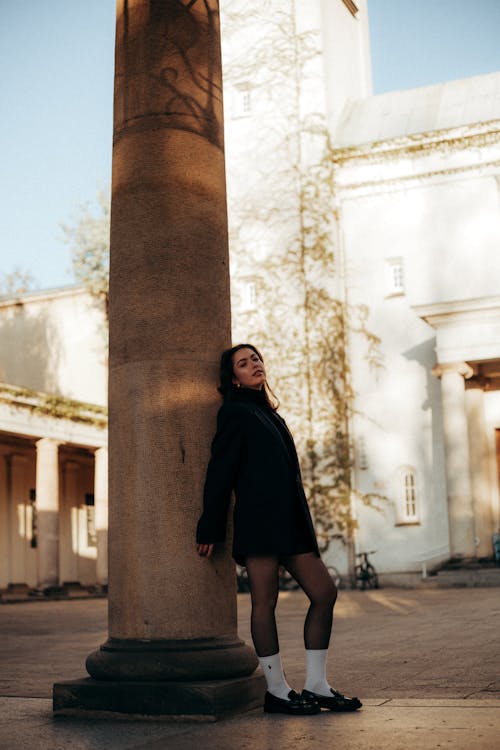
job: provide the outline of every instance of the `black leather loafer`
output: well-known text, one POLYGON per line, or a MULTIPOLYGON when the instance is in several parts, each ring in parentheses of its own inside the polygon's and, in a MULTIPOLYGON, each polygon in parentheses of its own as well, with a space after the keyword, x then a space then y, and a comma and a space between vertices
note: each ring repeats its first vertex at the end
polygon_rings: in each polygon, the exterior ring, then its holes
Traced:
POLYGON ((331 688, 331 696, 324 696, 305 689, 302 691, 302 695, 306 700, 315 699, 321 708, 325 708, 335 712, 343 712, 354 711, 362 707, 361 701, 356 697, 351 698, 343 695, 339 692, 331 688))
POLYGON ((283 713, 291 715, 309 715, 318 714, 321 710, 319 705, 312 693, 310 697, 300 695, 293 690, 288 693, 288 699, 282 699, 275 696, 268 692, 265 693, 264 712, 273 713, 283 713))

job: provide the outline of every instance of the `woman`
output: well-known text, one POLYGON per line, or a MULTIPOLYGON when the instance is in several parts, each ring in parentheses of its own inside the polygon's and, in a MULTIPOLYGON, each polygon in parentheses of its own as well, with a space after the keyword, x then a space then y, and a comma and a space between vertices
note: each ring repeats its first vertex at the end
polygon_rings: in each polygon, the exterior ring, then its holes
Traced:
POLYGON ((331 688, 326 678, 326 662, 337 590, 321 559, 301 479, 299 463, 293 439, 284 421, 277 413, 272 393, 267 384, 264 362, 258 350, 251 344, 240 344, 222 353, 219 390, 224 400, 217 417, 217 431, 212 444, 212 452, 206 475, 203 512, 197 527, 197 551, 200 556, 208 558, 213 554, 214 544, 224 542, 231 491, 235 492, 233 554, 237 564, 246 565, 252 601, 251 628, 253 643, 267 682, 264 711, 292 714, 315 714, 323 707, 335 711, 353 711, 362 705, 358 699, 345 697, 331 688), (307 671, 305 688, 300 695, 287 684, 281 662, 275 616, 278 593, 278 568, 284 566, 297 581, 311 602, 304 625, 307 671))

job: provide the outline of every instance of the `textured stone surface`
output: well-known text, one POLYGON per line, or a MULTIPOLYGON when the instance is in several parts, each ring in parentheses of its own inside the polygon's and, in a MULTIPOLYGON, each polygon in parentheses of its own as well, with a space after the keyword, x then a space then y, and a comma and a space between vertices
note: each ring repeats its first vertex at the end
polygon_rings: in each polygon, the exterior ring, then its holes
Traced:
POLYGON ((410 749, 429 750, 451 747, 455 750, 494 750, 498 745, 500 700, 481 707, 464 700, 458 706, 452 701, 430 699, 417 704, 395 700, 386 702, 368 701, 360 712, 353 714, 330 714, 326 712, 310 717, 291 717, 264 714, 259 710, 220 722, 210 723, 196 721, 180 722, 97 720, 68 717, 52 718, 50 701, 46 699, 0 699, 0 745, 3 750, 17 750, 28 747, 44 750, 96 750, 103 748, 110 750, 228 750, 321 750, 328 747, 337 750, 404 750, 410 749))
POLYGON ((178 720, 184 717, 201 718, 208 720, 216 720, 229 715, 261 706, 266 682, 260 673, 240 679, 197 682, 135 682, 97 681, 92 679, 55 683, 53 691, 53 707, 55 715, 98 716, 109 712, 116 716, 174 718, 178 720))
MULTIPOLYGON (((79 671, 90 646, 106 632, 106 609, 104 600, 45 602, 1 606, 0 611, 0 747, 4 750, 18 750, 25 747, 47 750, 192 750, 199 747, 205 750, 364 750, 436 750, 450 746, 456 750, 494 750, 500 735, 500 686, 496 656, 500 650, 498 589, 408 591, 386 589, 375 592, 340 592, 336 612, 333 649, 329 662, 329 676, 337 688, 360 695, 365 706, 355 715, 327 714, 302 718, 263 714, 260 709, 216 723, 193 721, 146 721, 61 717, 53 719, 50 697, 54 678, 69 679, 79 671)), ((281 594, 278 620, 285 670, 292 685, 300 689, 304 678, 304 654, 300 635, 307 604, 300 592, 281 594)), ((249 630, 249 596, 240 595, 238 605, 241 637, 247 638, 249 630)))
POLYGON ((119 0, 117 10, 114 132, 110 252, 109 453, 109 632, 110 638, 158 640, 217 637, 236 633, 235 569, 228 553, 212 561, 200 561, 194 553, 195 525, 200 513, 204 478, 219 400, 216 388, 220 353, 230 342, 230 311, 225 168, 222 134, 222 97, 217 3, 166 3, 162 0, 119 0))
POLYGON ((201 639, 149 641, 117 641, 109 640, 98 650, 89 655, 86 662, 86 668, 90 675, 97 680, 166 681, 181 681, 229 679, 250 674, 256 669, 256 661, 254 649, 235 637, 201 639))
POLYGON ((101 682, 79 681, 54 686, 56 710, 89 710, 118 714, 158 715, 182 713, 216 716, 255 705, 262 677, 251 676, 258 663, 253 649, 237 641, 235 568, 227 550, 212 560, 199 561, 195 553, 195 525, 201 510, 204 478, 219 400, 216 389, 217 366, 221 351, 230 344, 230 300, 218 2, 166 3, 162 0, 118 0, 117 7, 112 195, 111 209, 109 315, 109 638, 100 649, 93 648, 86 663, 89 674, 101 682), (227 684, 188 686, 189 680, 228 679, 227 684), (206 646, 192 654, 202 638, 206 646))

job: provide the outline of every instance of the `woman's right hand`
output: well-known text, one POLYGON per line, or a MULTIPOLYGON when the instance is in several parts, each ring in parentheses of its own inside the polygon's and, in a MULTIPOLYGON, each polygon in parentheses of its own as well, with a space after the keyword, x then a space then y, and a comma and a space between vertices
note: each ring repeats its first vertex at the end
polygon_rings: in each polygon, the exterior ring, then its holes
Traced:
POLYGON ((210 558, 213 552, 214 548, 214 544, 212 543, 210 544, 197 544, 197 552, 200 557, 205 557, 210 558))

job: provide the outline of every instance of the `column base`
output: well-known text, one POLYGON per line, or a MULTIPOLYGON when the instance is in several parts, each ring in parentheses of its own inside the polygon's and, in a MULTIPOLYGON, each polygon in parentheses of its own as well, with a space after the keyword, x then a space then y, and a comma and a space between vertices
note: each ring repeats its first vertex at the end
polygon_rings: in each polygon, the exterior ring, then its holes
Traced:
POLYGON ((250 676, 259 664, 254 649, 248 646, 235 635, 208 638, 190 639, 139 640, 111 638, 98 649, 89 655, 86 661, 86 667, 90 676, 99 681, 135 681, 139 682, 162 681, 201 681, 222 680, 250 676))
POLYGON ((262 706, 265 690, 265 677, 258 672, 249 676, 226 680, 167 682, 98 681, 91 678, 56 683, 53 687, 53 711, 55 716, 63 716, 168 720, 195 720, 214 721, 236 713, 244 712, 262 706))

